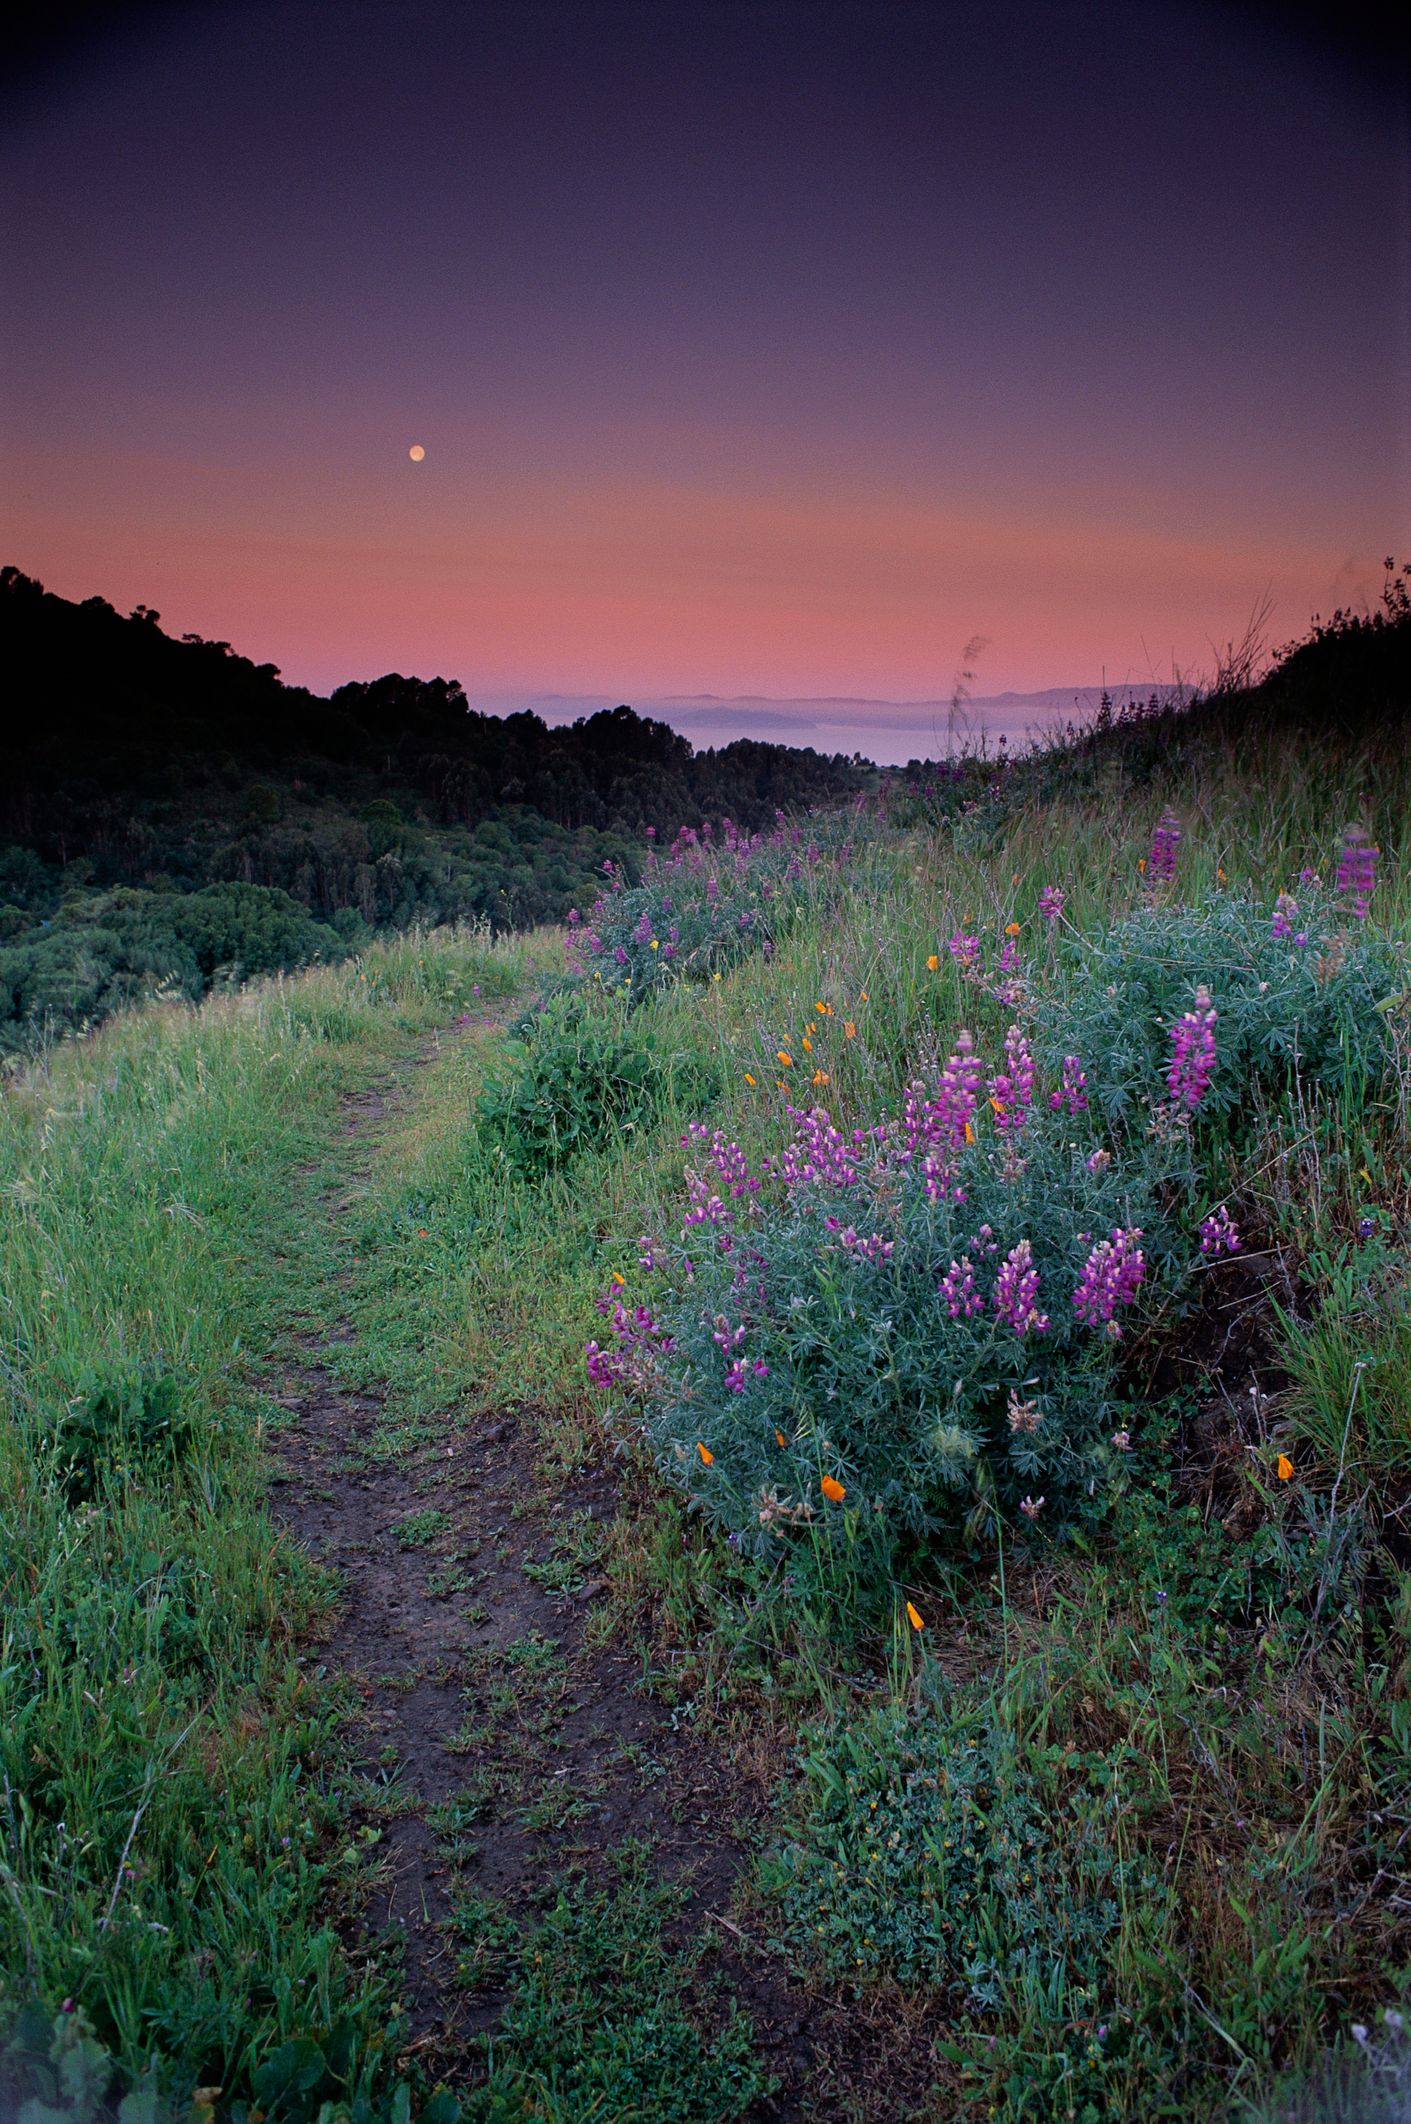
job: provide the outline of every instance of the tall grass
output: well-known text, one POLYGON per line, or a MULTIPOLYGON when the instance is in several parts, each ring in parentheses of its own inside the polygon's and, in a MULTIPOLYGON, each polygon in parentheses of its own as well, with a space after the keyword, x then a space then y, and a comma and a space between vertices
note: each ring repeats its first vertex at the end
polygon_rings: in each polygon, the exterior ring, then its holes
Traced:
POLYGON ((27 2005, 80 2010, 127 2086, 147 2079, 175 2101, 199 2085, 248 2090, 263 2059, 298 2035, 324 2059, 309 2083, 348 2094, 372 2078, 393 2006, 387 1971, 350 1964, 337 1930, 334 1699, 297 1654, 299 1634, 325 1597, 314 1574, 266 1518, 261 1444, 269 1357, 330 1264, 313 1197, 328 1164, 338 1097, 475 990, 503 989, 519 972, 521 956, 471 935, 406 939, 352 967, 273 982, 201 1007, 140 1009, 12 1077, 0 1099, 0 1196, 5 1202, 0 1364, 8 1416, 0 1448, 0 2022, 27 2005))

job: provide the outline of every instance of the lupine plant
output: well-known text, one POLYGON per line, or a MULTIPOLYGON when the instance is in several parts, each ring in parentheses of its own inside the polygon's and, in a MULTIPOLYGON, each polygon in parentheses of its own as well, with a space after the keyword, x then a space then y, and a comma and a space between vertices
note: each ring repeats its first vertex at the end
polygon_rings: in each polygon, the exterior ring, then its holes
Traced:
POLYGON ((739 1548, 768 1557, 784 1544, 817 1558, 844 1541, 865 1554, 862 1575, 887 1572, 899 1543, 922 1534, 973 1540, 1000 1514, 1053 1528, 1098 1511, 1123 1470, 1131 1436, 1118 1378, 1125 1324, 1148 1288, 1168 1287, 1193 1254, 1162 1209, 1158 1181, 1185 1171, 1186 1142, 1178 1128, 1127 1162, 1114 1156, 1084 1098, 1082 1062, 1068 1055, 1053 1087, 1043 1082, 1022 1026, 1013 1022, 988 1068, 973 1036, 961 1031, 944 1066, 909 1087, 899 1111, 845 1130, 823 1106, 787 1109, 792 1130, 774 1153, 754 1163, 737 1142, 699 1122, 687 1132, 686 1198, 670 1238, 642 1242, 643 1292, 612 1286, 599 1301, 609 1332, 587 1348, 595 1384, 623 1391, 658 1465, 739 1548))
POLYGON ((1162 904, 1156 897, 1090 936, 1067 930, 1058 946, 1054 971, 1033 996, 1033 1035, 1036 1053, 1055 1074, 1066 1050, 1080 1051, 1088 1077, 1084 1093, 1117 1134, 1136 1140, 1172 1106, 1200 1131, 1215 1121, 1237 1139, 1255 1123, 1260 1103, 1277 1099, 1296 1081, 1317 1090, 1376 1082, 1390 1062, 1392 1039, 1385 1007, 1408 983, 1404 953, 1364 918, 1372 873, 1367 846, 1356 842, 1350 869, 1345 861, 1334 893, 1309 869, 1272 905, 1221 890, 1189 906, 1162 904))
POLYGON ((743 834, 726 819, 719 837, 708 822, 699 829, 683 827, 664 856, 650 849, 640 885, 632 886, 611 859, 604 864, 606 888, 585 916, 575 909, 569 913, 568 961, 573 973, 640 1003, 674 979, 707 979, 756 951, 770 952, 804 903, 836 890, 874 827, 862 797, 847 810, 798 821, 780 813, 772 834, 743 834))

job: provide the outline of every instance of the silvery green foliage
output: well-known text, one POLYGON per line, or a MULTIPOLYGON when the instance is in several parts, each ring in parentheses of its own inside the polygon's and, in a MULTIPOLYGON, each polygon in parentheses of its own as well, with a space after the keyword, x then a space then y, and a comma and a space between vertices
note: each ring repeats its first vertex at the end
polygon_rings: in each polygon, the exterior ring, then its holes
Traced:
MULTIPOLYGON (((1117 1380, 1125 1321, 1138 1292, 1171 1286, 1191 1251, 1159 1205, 1157 1182, 1184 1169, 1185 1141, 1151 1145, 1126 1163, 1111 1154, 1093 1113, 1050 1104, 1054 1088, 1035 1078, 1021 1120, 992 1097, 954 1105, 955 1055, 934 1086, 915 1085, 902 1112, 845 1136, 821 1109, 795 1114, 793 1138, 756 1171, 738 1145, 698 1125, 688 1137, 688 1193, 675 1234, 646 1248, 643 1286, 603 1294, 613 1343, 588 1353, 594 1379, 636 1389, 635 1421, 661 1469, 737 1547, 768 1556, 787 1546, 850 1551, 866 1575, 883 1583, 898 1542, 926 1532, 971 1539, 990 1529, 996 1511, 1047 1530, 1098 1512, 1125 1469, 1129 1437, 1117 1380)), ((987 1059, 992 1083, 1026 1082, 1013 1042, 987 1059)))
POLYGON ((1388 1068, 1392 1037, 1385 1004, 1408 984, 1404 954, 1374 930, 1349 925, 1335 897, 1316 883, 1303 881, 1271 906, 1225 891, 1189 907, 1153 901, 1090 936, 1069 935, 1060 948, 1053 978, 1035 1002, 1036 1046, 1047 1056, 1076 1051, 1086 1064, 1093 1098, 1113 1125, 1144 1128, 1167 1096, 1165 1081, 1173 1056, 1173 1034, 1203 986, 1216 1013, 1214 1036, 1219 1065, 1200 1105, 1202 1120, 1225 1116, 1236 1135, 1261 1096, 1276 1099, 1296 1077, 1313 1089, 1363 1088, 1388 1068))
POLYGON ((1311 2074, 1274 2095, 1247 2107, 1244 2124, 1406 2124, 1411 2115, 1411 2040, 1403 2013, 1388 2008, 1375 2026, 1353 2024, 1348 2045, 1324 2059, 1311 2074))

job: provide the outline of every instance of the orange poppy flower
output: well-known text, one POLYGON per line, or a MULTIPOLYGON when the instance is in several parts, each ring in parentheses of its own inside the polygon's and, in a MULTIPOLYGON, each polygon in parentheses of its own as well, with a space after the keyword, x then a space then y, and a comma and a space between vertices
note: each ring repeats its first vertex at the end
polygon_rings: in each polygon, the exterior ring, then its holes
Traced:
POLYGON ((925 1627, 923 1618, 913 1604, 908 1600, 906 1604, 906 1610, 909 1621, 913 1629, 919 1631, 925 1627))
POLYGON ((938 955, 933 953, 927 957, 926 963, 927 969, 931 971, 936 971, 939 967, 939 960, 938 955))
POLYGON ((698 1441, 697 1450, 702 1464, 708 1467, 713 1463, 714 1457, 713 1453, 707 1448, 703 1442, 698 1441))
POLYGON ((792 1056, 785 1050, 782 1049, 777 1052, 777 1059, 784 1067, 792 1067, 792 1056))
POLYGON ((844 1026, 845 1037, 850 1039, 856 1036, 856 1027, 855 1022, 851 1020, 846 1020, 844 1026))
POLYGON ((1291 1479, 1294 1473, 1294 1464, 1290 1457, 1283 1453, 1279 1453, 1276 1465, 1276 1472, 1279 1480, 1286 1482, 1291 1479))
POLYGON ((841 1502, 846 1494, 845 1486, 834 1477, 830 1475, 823 1475, 820 1485, 823 1495, 832 1502, 841 1502))
POLYGON ((756 1086, 756 1078, 747 1070, 744 1074, 744 1081, 752 1087, 756 1086))
POLYGON ((776 1441, 781 1448, 786 1446, 786 1440, 784 1434, 776 1428, 775 1433, 776 1441))

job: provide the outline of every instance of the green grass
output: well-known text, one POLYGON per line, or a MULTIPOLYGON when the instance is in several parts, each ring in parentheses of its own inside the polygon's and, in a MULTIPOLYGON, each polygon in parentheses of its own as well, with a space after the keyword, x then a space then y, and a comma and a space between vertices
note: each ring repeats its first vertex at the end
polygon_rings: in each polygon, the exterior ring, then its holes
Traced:
POLYGON ((0 1441, 0 2009, 74 1999, 126 2085, 146 2081, 178 2102, 199 2084, 249 2091, 265 2062, 294 2037, 316 2045, 325 2063, 308 2085, 350 2095, 375 2084, 395 2001, 390 1970, 349 1960, 337 1927, 352 1884, 332 1840, 339 1814, 336 1695, 312 1679, 298 1641, 327 1598, 322 1579, 272 1527, 263 1510, 264 1364, 290 1326, 291 1293, 307 1296, 334 1267, 315 1192, 337 1169, 336 1102, 443 1016, 447 993, 509 986, 518 957, 453 935, 441 941, 428 977, 426 940, 409 940, 353 969, 309 974, 202 1007, 140 1010, 12 1078, 0 1103, 0 1191, 6 1203, 0 1366, 10 1413, 0 1441), (134 1446, 132 1409, 175 1413, 157 1429, 181 1449, 134 1446), (88 1474, 74 1495, 73 1425, 81 1417, 88 1474))
MULTIPOLYGON (((73 1997, 126 2084, 247 2099, 291 2042, 312 2043, 291 2124, 326 2097, 386 2102, 396 1967, 349 1951, 366 1851, 347 1838, 349 1801, 375 1811, 339 1762, 337 1693, 298 1654, 328 1585, 273 1533, 263 1508, 262 1430, 283 1419, 262 1369, 291 1332, 348 1312, 357 1332, 322 1361, 388 1397, 371 1456, 411 1453, 463 1410, 511 1405, 534 1414, 543 1475, 572 1510, 580 1471, 614 1464, 625 1482, 616 1522, 572 1522, 529 1574, 550 1593, 607 1578, 587 1631, 636 1639, 646 1682, 726 1754, 801 1742, 751 1898, 750 1929, 803 1987, 855 1982, 870 2013, 895 1989, 921 2001, 970 2116, 1213 2119, 1251 2112, 1407 1987, 1411 1926, 1396 1891, 1411 1843, 1411 1577, 1405 1570, 1411 1347, 1405 1252, 1411 1215, 1411 1039, 1394 1001, 1390 1075, 1270 1084, 1201 1156, 1257 1241, 1235 1282, 1173 1305, 1133 1351, 1147 1410, 1128 1487, 1103 1520, 1058 1546, 1010 1533, 943 1556, 913 1543, 883 1625, 837 1635, 826 1603, 708 1535, 585 1386, 581 1348, 602 1326, 593 1301, 680 1196, 683 1131, 713 1082, 709 1118, 755 1154, 777 1146, 784 1105, 821 1097, 847 1125, 895 1101, 977 1007, 944 945, 953 930, 1019 924, 1024 950, 1043 959, 1037 893, 1061 883, 1072 928, 1090 935, 1141 902, 1139 859, 1166 804, 1186 823, 1177 898, 1285 887, 1306 862, 1331 875, 1336 831, 1366 798, 1384 854, 1373 919, 1403 949, 1411 935, 1411 763, 1401 747, 1306 735, 1280 752, 1233 722, 1194 746, 1083 760, 1056 786, 946 819, 924 801, 876 849, 881 873, 715 983, 669 990, 636 1016, 670 1064, 645 1103, 563 1138, 552 1070, 534 1081, 533 1118, 552 1159, 511 1160, 483 1094, 522 1064, 486 1006, 549 975, 560 938, 491 951, 474 935, 420 936, 190 1012, 146 1008, 11 1080, 0 1107, 0 1189, 6 1205, 0 1368, 14 1418, 0 1441, 0 2016, 73 1997), (926 1839, 948 1817, 935 1794, 975 1738, 1043 1861, 1019 1937, 1007 1858, 974 1873, 987 1951, 939 1941, 926 1839), (337 1101, 468 1010, 388 1113, 365 1178, 337 1133, 337 1101), (895 1841, 870 1870, 866 1818, 873 1795, 895 1841), (319 1198, 335 1182, 355 1200, 335 1235, 319 1198), (851 1777, 867 1786, 861 1822, 838 1802, 851 1777)), ((622 2117, 738 2116, 763 2087, 743 2021, 705 1991, 675 1893, 630 1851, 595 1880, 553 1883, 539 1925, 467 1892, 453 1920, 465 1984, 509 1983, 511 2000, 471 2117, 576 2121, 613 2096, 622 2117)), ((575 1812, 519 1792, 503 1764, 555 1746, 564 1660, 536 1634, 487 1659, 457 1749, 496 1753, 496 1776, 427 1817, 446 1851, 466 1857, 487 1809, 552 1836, 575 1812)), ((404 1547, 434 1549, 447 1524, 433 1486, 397 1530, 404 1547)), ((446 1591, 470 1582, 453 1556, 437 1559, 446 1591)), ((575 1080, 562 1111, 590 1111, 575 1080)))

